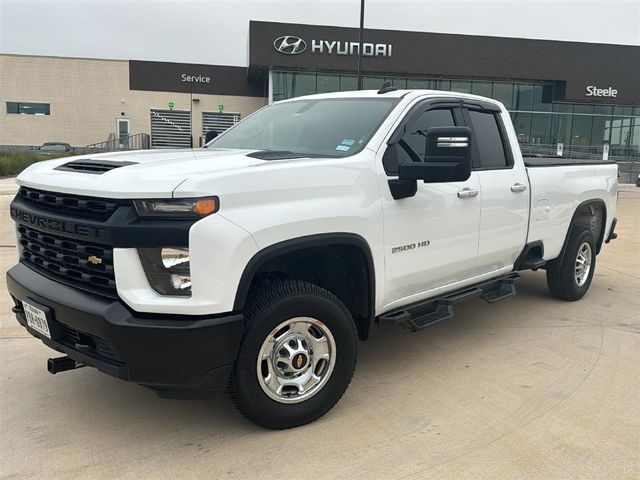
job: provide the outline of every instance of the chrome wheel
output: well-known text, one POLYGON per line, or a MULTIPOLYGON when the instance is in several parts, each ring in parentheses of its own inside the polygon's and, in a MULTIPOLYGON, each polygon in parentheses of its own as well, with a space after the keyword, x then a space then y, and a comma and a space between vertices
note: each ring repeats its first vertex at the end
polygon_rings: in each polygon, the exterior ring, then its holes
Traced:
POLYGON ((578 287, 582 287, 587 281, 591 269, 592 259, 592 252, 590 244, 584 241, 578 250, 575 264, 574 275, 575 281, 578 287))
POLYGON ((259 383, 262 389, 269 397, 278 402, 287 404, 296 403, 306 400, 319 392, 329 379, 335 366, 336 352, 335 340, 326 325, 319 320, 307 317, 297 317, 283 322, 270 332, 260 348, 257 361, 257 374, 259 383))

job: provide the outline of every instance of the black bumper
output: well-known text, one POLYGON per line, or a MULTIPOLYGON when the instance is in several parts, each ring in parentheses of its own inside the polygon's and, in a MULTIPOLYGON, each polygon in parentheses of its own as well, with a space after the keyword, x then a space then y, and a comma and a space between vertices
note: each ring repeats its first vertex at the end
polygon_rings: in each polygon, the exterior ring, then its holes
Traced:
POLYGON ((86 293, 51 280, 20 263, 7 271, 7 287, 16 304, 13 310, 19 322, 34 336, 40 339, 47 345, 79 362, 121 379, 153 387, 163 396, 178 396, 195 392, 214 393, 225 389, 239 348, 243 319, 242 314, 229 314, 221 316, 193 316, 142 314, 131 311, 123 302, 86 293), (28 327, 21 300, 31 301, 50 309, 49 323, 52 339, 47 338, 28 327))

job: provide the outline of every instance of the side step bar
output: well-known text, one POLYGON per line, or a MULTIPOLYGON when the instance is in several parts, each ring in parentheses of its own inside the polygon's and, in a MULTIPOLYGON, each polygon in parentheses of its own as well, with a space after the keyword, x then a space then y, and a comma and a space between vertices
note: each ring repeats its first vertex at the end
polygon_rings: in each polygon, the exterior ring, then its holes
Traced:
POLYGON ((521 276, 517 273, 510 273, 509 275, 468 287, 444 296, 421 301, 381 315, 376 319, 378 323, 388 323, 405 327, 414 332, 428 326, 453 317, 453 303, 467 298, 479 296, 490 304, 515 295, 516 291, 515 281, 521 276))

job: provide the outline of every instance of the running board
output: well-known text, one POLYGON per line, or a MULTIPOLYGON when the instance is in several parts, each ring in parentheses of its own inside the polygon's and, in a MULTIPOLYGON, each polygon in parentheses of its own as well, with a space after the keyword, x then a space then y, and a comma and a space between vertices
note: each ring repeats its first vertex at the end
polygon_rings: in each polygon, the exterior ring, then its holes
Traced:
POLYGON ((546 262, 544 259, 538 258, 534 258, 530 259, 525 259, 520 266, 520 270, 534 270, 534 271, 545 266, 546 262))
POLYGON ((453 304, 461 300, 479 296, 490 304, 515 295, 516 291, 515 281, 521 276, 517 273, 510 273, 509 275, 488 281, 453 292, 441 297, 434 298, 412 304, 384 314, 376 318, 378 323, 388 323, 405 327, 414 332, 423 328, 453 317, 453 304))

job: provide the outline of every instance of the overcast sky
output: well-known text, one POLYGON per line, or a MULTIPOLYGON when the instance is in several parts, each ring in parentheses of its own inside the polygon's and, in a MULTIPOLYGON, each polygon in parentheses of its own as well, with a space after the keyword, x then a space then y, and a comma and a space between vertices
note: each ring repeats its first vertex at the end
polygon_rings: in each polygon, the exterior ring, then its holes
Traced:
MULTIPOLYGON (((128 0, 0 0, 0 52, 7 53, 103 58, 156 60, 246 66, 247 62, 249 20, 273 21, 357 27, 359 19, 359 0, 128 0)), ((367 0, 365 26, 372 28, 501 36, 640 45, 640 0, 587 1, 577 0, 503 0, 499 1, 469 0, 367 0)))

